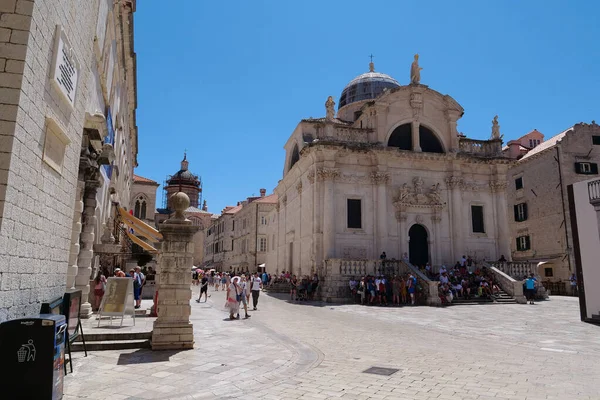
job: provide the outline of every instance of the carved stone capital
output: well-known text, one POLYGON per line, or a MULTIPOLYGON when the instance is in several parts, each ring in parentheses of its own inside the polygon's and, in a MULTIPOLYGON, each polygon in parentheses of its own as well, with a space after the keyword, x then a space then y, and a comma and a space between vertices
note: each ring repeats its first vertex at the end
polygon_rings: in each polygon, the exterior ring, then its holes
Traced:
POLYGON ((302 191, 303 185, 301 180, 296 186, 296 189, 299 195, 300 193, 301 195, 302 191))
POLYGON ((462 178, 461 178, 457 176, 450 176, 445 179, 446 184, 448 188, 453 189, 459 187, 463 182, 462 178))
POLYGON ((288 205, 287 204, 287 195, 285 195, 282 197, 282 201, 281 201, 284 206, 288 205))
POLYGON ((385 184, 389 183, 390 178, 389 173, 385 172, 374 171, 370 173, 371 182, 374 184, 381 184, 381 183, 385 184))
POLYGON ((503 181, 491 181, 489 185, 492 192, 500 192, 505 190, 507 186, 507 182, 503 181))
POLYGON ((307 174, 307 178, 310 183, 313 184, 315 180, 315 172, 316 171, 312 170, 307 174))
POLYGON ((334 180, 336 178, 340 176, 339 170, 331 168, 318 168, 316 172, 317 179, 320 181, 330 180, 334 180))

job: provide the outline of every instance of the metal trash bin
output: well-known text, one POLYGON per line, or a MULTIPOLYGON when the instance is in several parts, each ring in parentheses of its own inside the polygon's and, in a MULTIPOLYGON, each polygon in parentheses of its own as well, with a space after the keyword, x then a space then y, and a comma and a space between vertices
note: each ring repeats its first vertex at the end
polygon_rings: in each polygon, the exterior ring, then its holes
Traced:
POLYGON ((2 388, 2 398, 11 399, 48 399, 57 400, 63 398, 64 354, 67 324, 64 315, 43 314, 39 316, 10 320, 0 324, 0 357, 4 365, 3 372, 0 376, 0 388, 2 388))

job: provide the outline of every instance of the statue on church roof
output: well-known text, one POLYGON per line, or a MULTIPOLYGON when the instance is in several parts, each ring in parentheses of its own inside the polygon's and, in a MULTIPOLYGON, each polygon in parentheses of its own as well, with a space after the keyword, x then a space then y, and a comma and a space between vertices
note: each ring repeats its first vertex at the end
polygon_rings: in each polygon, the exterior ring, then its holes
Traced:
POLYGON ((423 68, 420 67, 418 63, 419 56, 420 55, 416 54, 414 56, 414 60, 411 66, 410 76, 411 84, 420 84, 420 72, 423 68))
POLYGON ((326 119, 330 121, 332 121, 335 117, 335 102, 332 97, 333 96, 329 96, 325 104, 326 110, 326 119))
POLYGON ((498 115, 497 115, 493 118, 492 125, 492 132, 491 139, 494 140, 502 139, 503 135, 500 134, 500 127, 498 121, 498 115))
POLYGON ((202 210, 204 211, 208 211, 207 202, 205 199, 203 202, 202 210))

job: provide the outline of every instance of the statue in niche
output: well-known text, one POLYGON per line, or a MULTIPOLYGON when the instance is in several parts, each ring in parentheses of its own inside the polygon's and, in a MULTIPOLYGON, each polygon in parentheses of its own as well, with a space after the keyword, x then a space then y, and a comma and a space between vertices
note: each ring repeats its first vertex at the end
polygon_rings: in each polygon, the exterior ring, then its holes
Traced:
POLYGON ((414 200, 416 204, 421 204, 425 203, 426 197, 423 193, 423 182, 422 178, 418 177, 413 178, 414 192, 414 200))
POLYGON ((497 115, 493 118, 492 125, 492 134, 491 136, 492 140, 496 140, 504 138, 502 137, 504 136, 500 134, 500 127, 498 121, 498 115, 497 115))
POLYGON ((411 66, 410 77, 411 84, 420 84, 420 72, 423 68, 420 67, 418 63, 419 56, 420 55, 416 54, 414 56, 414 60, 411 66))
POLYGON ((326 110, 326 119, 330 121, 334 119, 335 117, 335 111, 334 106, 335 108, 335 102, 332 97, 333 96, 329 96, 325 104, 326 110))

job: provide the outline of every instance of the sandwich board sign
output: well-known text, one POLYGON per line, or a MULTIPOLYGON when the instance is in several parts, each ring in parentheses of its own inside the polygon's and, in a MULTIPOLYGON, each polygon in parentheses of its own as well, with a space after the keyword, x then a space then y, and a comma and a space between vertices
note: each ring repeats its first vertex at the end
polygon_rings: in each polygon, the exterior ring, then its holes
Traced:
POLYGON ((122 278, 118 277, 110 277, 107 281, 104 295, 98 312, 99 316, 98 327, 100 323, 102 316, 109 316, 112 324, 112 319, 114 316, 121 317, 121 327, 122 325, 125 314, 132 314, 134 324, 135 326, 135 313, 134 304, 133 283, 133 279, 126 277, 122 278))

